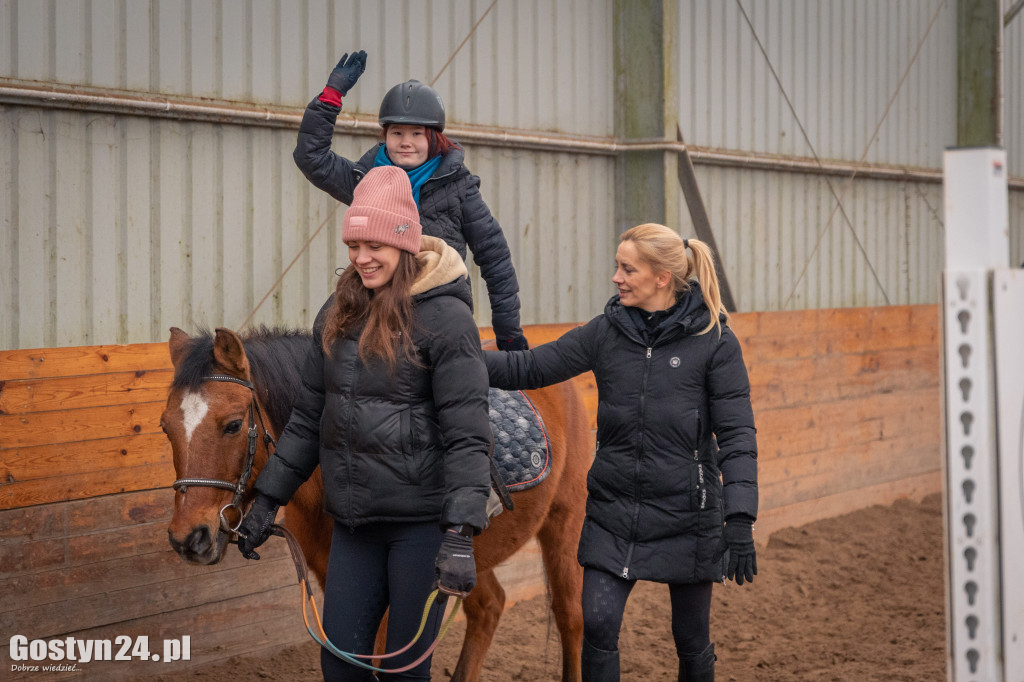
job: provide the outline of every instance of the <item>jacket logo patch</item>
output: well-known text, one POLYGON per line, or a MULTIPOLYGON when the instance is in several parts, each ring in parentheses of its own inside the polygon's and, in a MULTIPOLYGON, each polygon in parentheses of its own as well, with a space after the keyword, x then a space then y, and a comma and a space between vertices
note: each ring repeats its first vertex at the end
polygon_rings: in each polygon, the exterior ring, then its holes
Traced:
POLYGON ((680 358, 675 356, 670 359, 669 363, 671 367, 676 368, 680 366, 680 358))
POLYGON ((404 234, 409 228, 409 223, 404 223, 406 224, 397 225, 393 231, 397 234, 404 234))

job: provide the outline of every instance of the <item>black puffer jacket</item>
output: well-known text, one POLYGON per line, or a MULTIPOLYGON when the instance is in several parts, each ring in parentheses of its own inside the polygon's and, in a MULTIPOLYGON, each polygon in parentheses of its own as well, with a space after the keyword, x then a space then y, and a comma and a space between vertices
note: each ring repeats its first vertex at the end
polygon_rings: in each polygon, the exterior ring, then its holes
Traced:
POLYGON ((392 376, 383 360, 364 364, 357 354, 359 328, 335 342, 330 358, 321 351, 322 331, 330 299, 319 313, 303 375, 304 389, 279 440, 278 447, 257 480, 256 490, 284 503, 320 464, 324 486, 326 511, 338 522, 353 527, 376 521, 439 521, 444 526, 467 524, 482 530, 486 521, 485 508, 489 490, 489 455, 488 388, 478 331, 471 315, 465 265, 454 251, 439 239, 423 238, 432 250, 421 252, 417 259, 426 263, 413 288, 416 330, 414 341, 421 367, 401 358, 392 376))
MULTIPOLYGON (((486 284, 495 334, 499 339, 510 339, 521 335, 519 288, 509 248, 502 230, 481 196, 479 177, 471 173, 464 164, 465 153, 457 147, 446 154, 438 168, 421 188, 419 205, 423 234, 443 239, 465 260, 468 246, 486 284)), ((340 107, 314 99, 305 110, 293 156, 298 167, 312 184, 346 205, 351 203, 355 186, 373 166, 381 143, 371 148, 355 163, 331 151, 331 141, 340 107)))
POLYGON ((700 335, 711 317, 695 284, 673 314, 659 326, 660 333, 649 347, 632 317, 614 296, 601 316, 532 351, 485 354, 492 386, 509 389, 534 388, 562 381, 588 370, 594 371, 599 391, 597 453, 588 477, 587 513, 578 552, 579 563, 623 577, 673 583, 721 581, 725 548, 722 532, 724 518, 737 514, 757 517, 756 441, 747 374, 737 339, 727 326, 700 335))

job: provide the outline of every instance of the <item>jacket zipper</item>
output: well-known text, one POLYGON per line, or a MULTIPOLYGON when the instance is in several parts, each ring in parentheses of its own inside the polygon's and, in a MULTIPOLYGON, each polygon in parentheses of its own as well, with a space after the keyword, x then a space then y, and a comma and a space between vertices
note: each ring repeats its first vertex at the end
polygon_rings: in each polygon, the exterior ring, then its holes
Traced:
POLYGON ((643 451, 643 437, 646 391, 652 354, 652 347, 647 347, 641 386, 636 453, 634 468, 634 489, 633 510, 630 535, 630 541, 621 575, 624 580, 629 578, 629 567, 635 544, 633 540, 636 536, 639 511, 639 487, 641 463, 643 451))
POLYGON ((348 478, 349 526, 350 533, 354 533, 355 529, 355 520, 352 485, 353 476, 352 465, 352 454, 350 444, 351 440, 350 435, 352 432, 353 417, 359 368, 359 361, 357 353, 353 363, 353 372, 348 403, 348 423, 346 429, 346 467, 348 471, 348 478))

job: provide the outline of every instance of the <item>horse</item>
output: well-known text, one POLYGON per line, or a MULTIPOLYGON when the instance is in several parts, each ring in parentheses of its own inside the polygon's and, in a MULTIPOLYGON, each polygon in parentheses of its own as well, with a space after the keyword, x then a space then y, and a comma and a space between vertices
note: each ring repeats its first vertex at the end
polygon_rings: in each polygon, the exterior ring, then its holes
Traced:
MULTIPOLYGON (((219 562, 242 512, 254 495, 252 486, 269 456, 272 441, 282 432, 301 387, 301 365, 312 344, 310 332, 260 328, 243 335, 221 328, 192 337, 180 329, 172 327, 168 345, 175 372, 160 423, 171 444, 176 477, 173 513, 168 529, 170 545, 183 560, 204 566, 219 562)), ((512 493, 514 509, 498 514, 474 543, 478 583, 465 600, 466 634, 452 680, 477 681, 505 604, 505 593, 493 570, 535 536, 539 541, 546 575, 551 608, 560 637, 563 682, 579 681, 582 638, 582 569, 574 556, 584 518, 587 473, 592 459, 593 440, 582 398, 572 381, 526 392, 547 428, 552 463, 548 477, 536 487, 512 493)), ((313 575, 324 586, 333 522, 323 511, 323 485, 318 468, 286 506, 284 525, 294 534, 313 575)))

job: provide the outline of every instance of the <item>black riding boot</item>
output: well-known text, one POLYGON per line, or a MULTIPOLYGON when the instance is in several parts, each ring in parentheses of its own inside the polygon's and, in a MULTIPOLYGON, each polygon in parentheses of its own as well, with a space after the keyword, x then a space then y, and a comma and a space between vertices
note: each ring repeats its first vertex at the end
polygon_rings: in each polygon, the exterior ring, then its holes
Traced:
POLYGON ((694 658, 690 659, 680 660, 678 681, 681 682, 714 682, 714 672, 715 662, 717 658, 714 652, 714 644, 712 643, 702 652, 694 658))
POLYGON ((593 647, 584 637, 582 648, 581 670, 583 682, 619 682, 620 674, 619 650, 609 651, 593 647))

